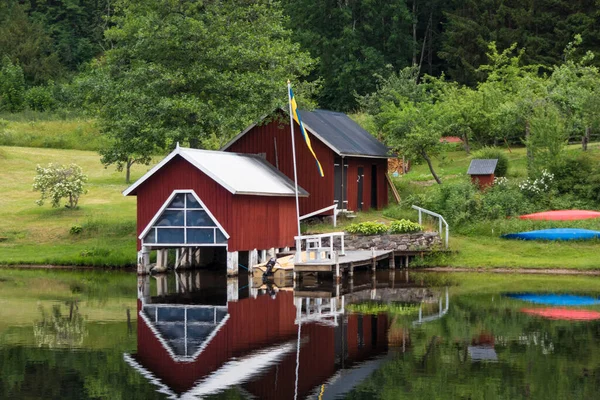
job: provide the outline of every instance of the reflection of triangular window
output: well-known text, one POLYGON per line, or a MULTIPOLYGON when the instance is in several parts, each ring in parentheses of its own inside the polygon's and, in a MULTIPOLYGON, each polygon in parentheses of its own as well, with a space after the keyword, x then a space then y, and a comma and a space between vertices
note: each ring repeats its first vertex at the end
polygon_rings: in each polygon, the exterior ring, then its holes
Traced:
POLYGON ((228 235, 193 191, 186 192, 179 191, 174 193, 151 222, 151 226, 146 228, 141 236, 142 244, 149 245, 161 244, 166 245, 196 245, 200 246, 219 245, 226 245, 228 235))
POLYGON ((174 358, 185 360, 195 359, 204 349, 229 318, 226 306, 173 305, 172 305, 148 305, 143 308, 142 313, 155 335, 159 336, 162 343, 174 358))

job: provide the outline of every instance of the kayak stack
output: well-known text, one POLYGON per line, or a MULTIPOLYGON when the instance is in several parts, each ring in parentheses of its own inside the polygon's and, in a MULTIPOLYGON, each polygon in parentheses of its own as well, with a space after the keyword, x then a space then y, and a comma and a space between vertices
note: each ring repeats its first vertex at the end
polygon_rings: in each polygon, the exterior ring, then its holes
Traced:
MULTIPOLYGON (((503 238, 509 239, 532 240, 547 240, 551 241, 566 240, 587 240, 600 238, 600 231, 576 228, 553 228, 533 231, 513 233, 502 235, 503 238)), ((518 218, 528 220, 546 220, 561 221, 580 220, 596 218, 600 218, 600 212, 585 210, 557 210, 524 215, 518 218)))

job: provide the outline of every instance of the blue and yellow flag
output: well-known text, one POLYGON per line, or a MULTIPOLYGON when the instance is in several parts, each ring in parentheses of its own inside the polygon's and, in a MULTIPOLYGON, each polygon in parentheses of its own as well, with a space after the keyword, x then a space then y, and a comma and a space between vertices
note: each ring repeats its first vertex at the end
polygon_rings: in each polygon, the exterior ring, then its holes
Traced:
POLYGON ((315 159, 319 172, 321 177, 324 177, 323 169, 313 149, 312 148, 310 139, 304 127, 298 111, 297 104, 292 90, 290 86, 289 91, 289 97, 294 121, 296 121, 300 127, 301 132, 304 139, 306 143, 308 148, 315 159))

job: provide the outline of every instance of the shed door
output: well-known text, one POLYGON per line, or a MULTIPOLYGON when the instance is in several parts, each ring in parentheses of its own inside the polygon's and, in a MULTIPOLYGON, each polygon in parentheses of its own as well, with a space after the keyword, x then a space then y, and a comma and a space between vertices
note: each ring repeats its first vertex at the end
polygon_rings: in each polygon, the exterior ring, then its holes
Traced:
POLYGON ((342 167, 342 163, 345 161, 341 158, 336 158, 334 165, 334 202, 338 205, 338 209, 347 209, 347 203, 348 205, 347 196, 347 176, 348 164, 344 163, 343 168, 342 167))
POLYGON ((357 193, 357 209, 360 211, 364 210, 363 209, 363 190, 364 172, 364 168, 361 166, 358 167, 357 186, 358 186, 357 193))

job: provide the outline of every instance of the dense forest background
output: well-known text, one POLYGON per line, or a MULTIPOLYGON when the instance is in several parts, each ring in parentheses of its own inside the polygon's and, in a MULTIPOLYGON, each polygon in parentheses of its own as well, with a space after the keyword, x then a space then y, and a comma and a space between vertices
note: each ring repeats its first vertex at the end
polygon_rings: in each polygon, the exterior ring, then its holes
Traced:
MULTIPOLYGON (((307 79, 320 81, 322 86, 316 99, 321 108, 352 112, 357 106, 355 94, 364 95, 374 91, 377 84, 377 75, 384 77, 407 66, 418 65, 419 73, 437 76, 443 73, 452 81, 472 87, 484 77, 476 69, 486 62, 487 43, 494 42, 500 50, 515 44, 524 50, 522 63, 541 65, 546 72, 561 61, 563 50, 576 34, 581 34, 582 42, 578 49, 583 54, 589 50, 596 52, 600 49, 600 11, 596 0, 567 1, 563 0, 446 0, 281 0, 281 10, 286 15, 285 26, 293 32, 292 38, 318 62, 307 79)), ((0 5, 0 58, 4 65, 9 61, 22 68, 26 86, 70 81, 93 59, 101 56, 114 44, 103 33, 115 24, 114 15, 120 11, 124 1, 112 0, 1 0, 0 5)))
POLYGON ((582 140, 583 149, 600 127, 595 111, 600 103, 599 59, 594 57, 600 47, 600 10, 597 0, 280 0, 0 0, 0 112, 67 110, 94 118, 104 138, 100 151, 103 163, 128 171, 134 163, 149 163, 153 155, 173 147, 176 141, 195 147, 218 148, 244 126, 286 102, 285 81, 291 80, 302 106, 357 113, 366 127, 396 150, 416 161, 427 161, 439 150, 439 137, 452 135, 462 137, 468 153, 472 144, 479 146, 505 144, 527 145, 530 172, 540 173, 550 159, 556 158, 566 141, 582 140))

